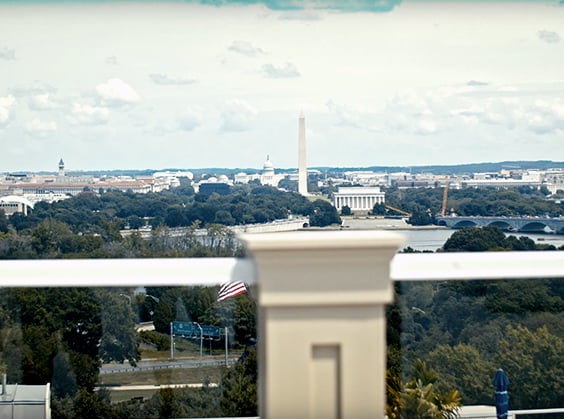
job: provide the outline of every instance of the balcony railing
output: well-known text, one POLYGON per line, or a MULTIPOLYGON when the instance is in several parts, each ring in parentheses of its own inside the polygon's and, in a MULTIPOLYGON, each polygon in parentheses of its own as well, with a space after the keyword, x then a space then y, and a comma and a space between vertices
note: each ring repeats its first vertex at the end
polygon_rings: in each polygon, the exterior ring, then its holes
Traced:
POLYGON ((395 254, 403 241, 402 236, 388 232, 360 231, 320 231, 241 235, 249 254, 247 259, 218 258, 206 259, 30 260, 0 261, 0 285, 6 287, 129 286, 167 286, 212 285, 235 280, 257 285, 259 377, 259 415, 264 418, 349 418, 354 419, 382 417, 385 408, 386 328, 385 306, 393 301, 393 281, 529 278, 564 278, 564 252, 518 252, 395 254))

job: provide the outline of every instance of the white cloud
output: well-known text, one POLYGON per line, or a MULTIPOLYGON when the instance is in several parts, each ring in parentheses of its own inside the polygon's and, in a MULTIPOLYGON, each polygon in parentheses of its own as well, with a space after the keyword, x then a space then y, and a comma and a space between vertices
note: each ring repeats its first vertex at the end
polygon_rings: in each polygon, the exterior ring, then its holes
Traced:
POLYGON ((99 96, 105 101, 109 103, 118 104, 134 103, 140 100, 138 93, 133 88, 123 81, 121 79, 113 78, 104 83, 97 85, 96 90, 99 96))
POLYGON ((360 129, 363 125, 362 121, 363 117, 363 111, 356 107, 348 105, 338 104, 330 99, 325 104, 330 111, 335 114, 336 120, 336 125, 355 127, 360 129))
POLYGON ((541 40, 548 43, 556 43, 560 42, 561 38, 559 34, 557 32, 545 30, 539 30, 537 34, 540 40, 541 40))
POLYGON ((245 101, 237 99, 225 102, 221 113, 222 122, 221 131, 230 132, 237 132, 249 130, 257 114, 257 111, 245 101))
POLYGON ((201 125, 202 121, 202 117, 200 112, 190 109, 186 109, 182 114, 177 117, 177 121, 179 129, 186 131, 191 131, 201 125))
POLYGON ((292 11, 283 13, 279 15, 278 19, 283 20, 308 21, 318 21, 322 19, 320 14, 312 11, 306 10, 301 10, 297 11, 292 11))
POLYGON ((11 113, 11 108, 15 102, 15 98, 11 95, 7 95, 9 96, 0 97, 0 126, 7 125, 10 119, 11 113))
POLYGON ((474 87, 481 86, 487 86, 489 83, 481 81, 475 80, 471 80, 467 82, 467 86, 476 86, 474 87))
POLYGON ((102 107, 87 105, 83 105, 78 103, 74 103, 69 120, 71 124, 78 125, 102 125, 107 123, 109 116, 109 111, 106 107, 102 107))
POLYGON ((49 133, 57 130, 57 125, 55 121, 48 121, 44 122, 36 118, 26 124, 26 131, 31 134, 36 135, 43 137, 49 134, 49 133))
POLYGON ((438 129, 437 123, 433 120, 429 119, 421 119, 417 121, 413 131, 415 134, 424 135, 429 135, 435 133, 438 129))
POLYGON ((4 47, 2 48, 0 48, 0 59, 9 60, 15 60, 15 51, 16 50, 4 47))
POLYGON ((155 73, 148 75, 155 84, 166 85, 185 85, 192 84, 197 81, 193 79, 184 78, 180 77, 172 77, 166 74, 160 73, 155 73))
POLYGON ((255 57, 262 54, 265 54, 265 51, 258 47, 253 46, 252 44, 246 41, 236 41, 231 42, 233 43, 228 47, 228 50, 249 57, 255 57))
POLYGON ((525 109, 523 113, 523 119, 526 123, 529 130, 539 134, 544 134, 554 132, 559 130, 564 132, 564 103, 558 98, 551 100, 537 100, 530 106, 525 109))
POLYGON ((42 93, 40 94, 36 94, 30 97, 28 104, 31 109, 36 110, 45 110, 57 108, 57 104, 51 98, 49 93, 42 93))
POLYGON ((300 73, 296 66, 292 63, 288 62, 280 66, 276 66, 270 63, 266 64, 262 66, 262 71, 265 76, 272 78, 292 78, 299 77, 300 73))

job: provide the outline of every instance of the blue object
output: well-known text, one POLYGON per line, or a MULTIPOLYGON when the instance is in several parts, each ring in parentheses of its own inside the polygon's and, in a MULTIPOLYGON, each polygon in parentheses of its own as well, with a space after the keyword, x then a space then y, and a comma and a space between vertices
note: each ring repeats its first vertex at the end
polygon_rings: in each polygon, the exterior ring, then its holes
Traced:
POLYGON ((496 373, 492 383, 495 388, 495 394, 496 414, 498 419, 507 419, 508 415, 508 395, 507 388, 510 382, 506 375, 502 369, 498 369, 496 373))

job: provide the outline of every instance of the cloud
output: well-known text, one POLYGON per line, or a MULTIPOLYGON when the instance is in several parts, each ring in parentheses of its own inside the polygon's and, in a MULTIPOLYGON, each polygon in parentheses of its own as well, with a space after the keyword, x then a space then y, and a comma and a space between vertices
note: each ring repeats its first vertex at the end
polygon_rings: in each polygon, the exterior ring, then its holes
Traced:
POLYGON ((486 86, 490 83, 475 80, 471 80, 466 83, 467 86, 486 86))
POLYGON ((564 131, 564 103, 558 98, 550 100, 537 100, 530 106, 525 109, 522 113, 522 117, 526 124, 529 130, 538 134, 544 134, 559 131, 564 131))
POLYGON ((0 48, 0 59, 9 60, 15 60, 15 50, 4 47, 2 48, 0 48))
POLYGON ((318 21, 322 19, 321 14, 311 11, 307 11, 294 11, 282 13, 278 18, 279 20, 300 21, 318 21))
POLYGON ((330 99, 325 104, 329 111, 334 114, 335 121, 334 125, 339 126, 353 127, 370 131, 380 131, 382 127, 377 127, 376 119, 377 121, 378 116, 375 110, 356 105, 343 104, 339 104, 330 99))
POLYGON ((344 126, 350 126, 360 128, 361 126, 360 120, 361 118, 360 112, 356 109, 351 108, 350 106, 337 104, 331 100, 326 102, 327 108, 336 115, 336 121, 337 125, 344 126))
POLYGON ((96 91, 101 98, 108 103, 119 104, 125 104, 138 102, 140 98, 138 94, 131 86, 119 79, 113 78, 104 83, 100 84, 96 86, 96 91))
POLYGON ((30 97, 28 103, 29 107, 33 110, 47 110, 56 108, 57 104, 50 98, 50 93, 39 93, 41 94, 36 94, 30 97))
POLYGON ((178 128, 185 131, 191 131, 201 125, 202 121, 202 117, 200 113, 194 110, 190 109, 186 109, 182 114, 177 117, 178 128))
POLYGON ((292 78, 299 77, 300 74, 297 68, 294 64, 288 62, 278 67, 271 64, 266 64, 262 66, 262 71, 265 76, 272 78, 292 78))
POLYGON ((313 9, 325 9, 348 12, 368 11, 371 12, 385 12, 390 11, 396 6, 400 4, 402 0, 350 0, 346 1, 338 0, 311 0, 307 1, 299 0, 192 0, 192 2, 208 5, 220 6, 237 4, 242 5, 248 5, 261 4, 270 9, 275 10, 299 10, 312 8, 313 9))
POLYGON ((220 130, 226 132, 239 132, 249 130, 258 112, 251 106, 243 100, 232 100, 224 103, 221 114, 222 124, 220 130))
POLYGON ((11 113, 11 108, 15 102, 15 98, 11 95, 7 95, 9 96, 0 97, 0 126, 7 125, 10 119, 11 113))
POLYGON ((228 50, 236 53, 244 55, 248 57, 255 57, 262 54, 265 54, 265 51, 258 47, 253 46, 252 44, 246 41, 233 41, 231 45, 228 48, 228 50))
POLYGON ((47 136, 50 133, 57 130, 57 125, 55 121, 49 121, 45 122, 38 120, 40 119, 35 118, 26 125, 26 131, 31 134, 43 137, 47 136))
POLYGON ((87 105, 83 105, 78 103, 74 103, 69 120, 73 125, 102 125, 107 123, 109 116, 109 111, 107 108, 103 107, 87 105))
POLYGON ((169 75, 161 73, 155 73, 148 75, 155 84, 164 85, 185 85, 192 84, 196 82, 196 80, 177 77, 170 77, 169 75))
POLYGON ((415 134, 424 135, 429 135, 435 133, 438 129, 437 123, 433 120, 429 119, 421 119, 417 120, 414 128, 413 131, 415 134))
POLYGON ((543 30, 539 30, 537 33, 539 39, 548 43, 557 43, 561 41, 561 38, 559 34, 553 31, 543 30))
POLYGON ((111 57, 107 57, 105 61, 107 64, 116 65, 117 65, 117 57, 115 56, 109 56, 111 57))

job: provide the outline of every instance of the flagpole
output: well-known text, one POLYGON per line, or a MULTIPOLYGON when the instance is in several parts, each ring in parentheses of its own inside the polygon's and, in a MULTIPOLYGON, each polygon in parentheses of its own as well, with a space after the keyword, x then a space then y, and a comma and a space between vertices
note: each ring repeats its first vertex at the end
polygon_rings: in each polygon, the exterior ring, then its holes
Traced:
POLYGON ((173 327, 173 322, 170 322, 170 359, 173 360, 174 358, 174 346, 173 327))
POLYGON ((226 368, 228 365, 228 329, 229 328, 225 327, 225 364, 226 368))

